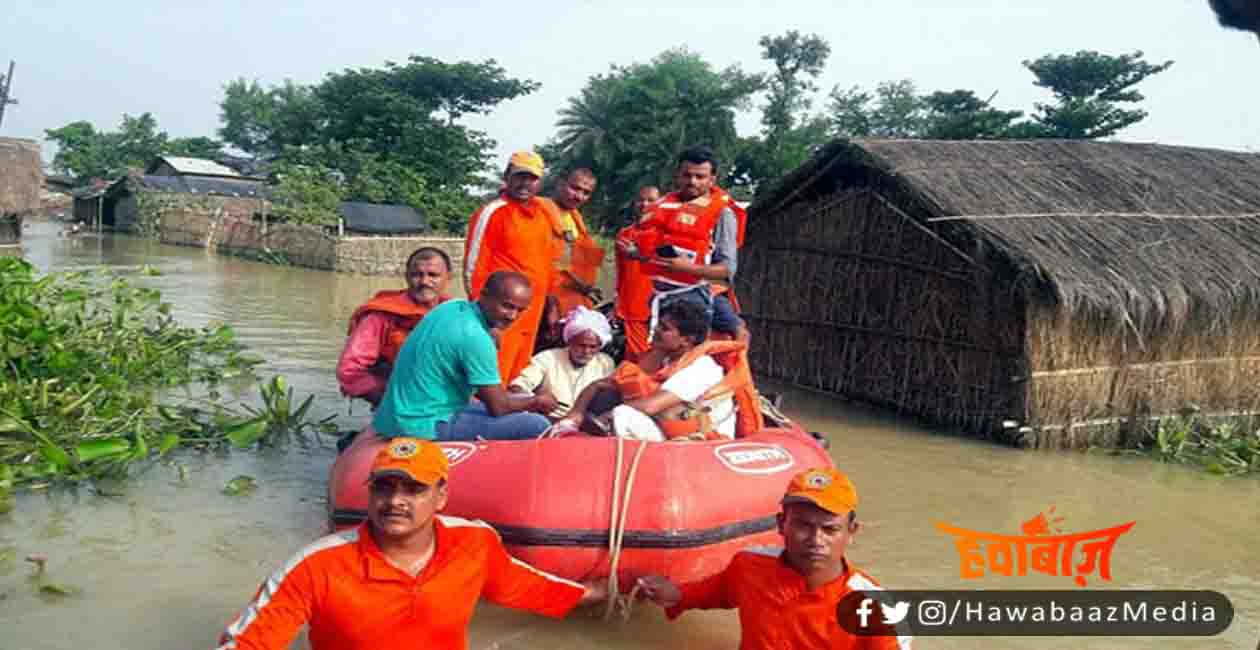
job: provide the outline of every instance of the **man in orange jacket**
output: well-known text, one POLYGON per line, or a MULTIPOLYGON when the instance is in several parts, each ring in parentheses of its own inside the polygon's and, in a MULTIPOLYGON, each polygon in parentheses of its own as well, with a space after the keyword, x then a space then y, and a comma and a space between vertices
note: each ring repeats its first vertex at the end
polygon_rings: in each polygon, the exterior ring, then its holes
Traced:
POLYGON ((554 230, 554 207, 538 195, 544 173, 544 161, 534 152, 519 152, 512 155, 504 173, 504 187, 499 196, 479 209, 471 218, 466 238, 463 277, 469 300, 476 300, 489 276, 495 271, 508 270, 524 274, 534 291, 530 305, 509 327, 498 333, 498 357, 500 374, 505 385, 510 383, 530 362, 550 286, 556 252, 554 230))
POLYGON ((368 520, 356 528, 322 538, 301 550, 265 581, 251 602, 221 636, 218 650, 287 650, 303 625, 308 626, 312 650, 352 650, 418 648, 461 650, 467 648, 467 629, 478 599, 559 618, 576 606, 607 598, 606 580, 579 584, 542 572, 510 556, 496 531, 485 523, 436 514, 446 505, 449 462, 438 444, 413 438, 398 438, 379 451, 369 473, 368 520))
POLYGON ((741 242, 742 228, 741 214, 731 197, 716 184, 719 167, 713 151, 706 147, 690 147, 680 154, 675 175, 676 190, 653 205, 650 213, 640 223, 642 234, 638 235, 637 248, 641 254, 650 258, 644 265, 652 277, 655 292, 652 302, 654 314, 664 301, 682 299, 699 303, 710 316, 712 329, 747 344, 749 333, 729 296, 729 290, 737 271, 737 251, 741 242))
POLYGON ((556 186, 552 199, 545 199, 553 204, 555 221, 554 228, 556 239, 555 244, 557 256, 549 294, 556 298, 559 314, 563 317, 579 305, 589 309, 595 307, 596 286, 604 255, 604 251, 589 234, 579 209, 583 205, 588 202, 596 186, 597 181, 593 171, 587 168, 577 168, 556 186))
POLYGON ((406 290, 380 291, 367 303, 359 307, 351 317, 347 340, 336 369, 336 375, 343 393, 351 397, 365 399, 375 408, 383 396, 396 356, 407 336, 432 308, 451 298, 446 294, 452 268, 449 256, 442 250, 432 247, 422 247, 411 254, 405 265, 406 290))
POLYGON ((768 650, 774 648, 813 648, 837 650, 909 650, 913 640, 908 636, 859 636, 841 627, 837 611, 840 601, 853 592, 870 592, 882 589, 871 577, 848 562, 843 554, 860 527, 856 517, 857 495, 855 487, 844 474, 833 468, 812 468, 793 477, 786 490, 777 523, 786 546, 782 549, 749 549, 736 554, 727 568, 715 576, 681 588, 662 576, 643 576, 638 583, 645 597, 666 608, 667 616, 672 620, 688 609, 738 609, 741 631, 741 650, 768 650))
POLYGON ((654 186, 643 186, 640 190, 632 211, 632 222, 617 233, 615 246, 616 282, 615 316, 621 321, 626 340, 624 359, 635 363, 650 347, 651 300, 653 291, 651 279, 643 264, 647 257, 638 252, 634 243, 640 234, 639 222, 646 214, 651 206, 660 199, 660 190, 654 186))

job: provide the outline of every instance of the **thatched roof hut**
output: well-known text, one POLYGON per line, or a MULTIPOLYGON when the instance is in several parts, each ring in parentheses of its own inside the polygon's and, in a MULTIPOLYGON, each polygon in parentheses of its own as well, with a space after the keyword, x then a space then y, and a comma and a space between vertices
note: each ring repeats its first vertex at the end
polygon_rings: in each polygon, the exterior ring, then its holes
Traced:
POLYGON ((20 241, 22 217, 39 210, 41 206, 41 192, 43 181, 42 162, 39 143, 33 140, 3 137, 0 141, 0 245, 11 245, 20 241))
POLYGON ((894 407, 901 412, 1024 445, 1061 447, 1134 445, 1149 420, 1195 406, 1207 413, 1231 415, 1260 412, 1260 155, 1171 146, 1077 141, 840 141, 831 142, 797 170, 760 194, 753 206, 736 289, 754 333, 753 364, 770 377, 894 407))

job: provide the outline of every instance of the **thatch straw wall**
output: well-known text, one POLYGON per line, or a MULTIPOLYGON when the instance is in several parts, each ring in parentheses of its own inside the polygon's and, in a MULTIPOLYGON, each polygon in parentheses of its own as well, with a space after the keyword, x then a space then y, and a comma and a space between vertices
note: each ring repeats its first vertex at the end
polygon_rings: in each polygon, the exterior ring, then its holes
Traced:
POLYGON ((912 219, 899 215, 893 205, 870 189, 858 189, 794 203, 783 216, 785 226, 773 239, 750 244, 742 257, 738 295, 755 339, 750 359, 761 374, 800 385, 859 398, 941 422, 977 430, 1000 430, 1000 421, 1021 408, 1022 393, 1008 382, 1021 355, 1021 313, 995 294, 989 271, 912 219))
MULTIPOLYGON (((757 199, 750 211, 748 259, 765 258, 757 265, 741 265, 741 290, 779 296, 750 315, 759 336, 780 346, 753 356, 757 370, 827 390, 895 405, 898 410, 992 434, 1008 419, 1026 428, 1006 430, 1021 444, 1056 447, 1132 445, 1140 439, 1142 424, 1192 405, 1215 414, 1256 412, 1260 361, 1260 155, 1156 145, 1052 141, 1006 142, 836 141, 757 199), (871 304, 901 300, 904 291, 919 296, 896 313, 912 331, 936 321, 953 323, 937 349, 904 349, 893 358, 869 340, 884 367, 876 375, 835 356, 849 344, 845 337, 799 331, 812 302, 828 302, 835 323, 864 318, 871 304), (986 384, 939 361, 966 358, 974 368, 978 357, 941 354, 976 342, 999 358, 986 384), (791 262, 767 257, 801 241, 820 253, 809 273, 792 270, 791 262), (959 398, 951 407, 948 389, 937 389, 935 402, 908 388, 899 394, 887 388, 905 377, 951 385, 959 398), (818 209, 832 199, 864 195, 876 198, 846 210, 818 209), (964 276, 971 282, 961 296, 940 278, 964 276), (914 224, 924 237, 906 239, 907 224, 914 224), (845 259, 860 259, 859 268, 836 268, 845 259), (814 288, 826 280, 846 287, 814 288), (787 368, 799 359, 807 364, 799 371, 787 368)), ((887 338, 899 324, 877 320, 878 336, 887 338)))
POLYGON ((0 216, 11 215, 22 215, 40 209, 40 194, 43 182, 42 163, 39 143, 33 140, 10 138, 0 138, 0 216))

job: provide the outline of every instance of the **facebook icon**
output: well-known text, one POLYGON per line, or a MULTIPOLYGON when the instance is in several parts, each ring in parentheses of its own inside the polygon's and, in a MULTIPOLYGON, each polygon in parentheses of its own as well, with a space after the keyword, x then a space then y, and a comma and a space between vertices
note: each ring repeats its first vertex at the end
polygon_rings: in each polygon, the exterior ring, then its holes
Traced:
POLYGON ((864 598, 857 609, 855 610, 860 620, 860 626, 864 628, 869 626, 868 620, 870 615, 873 611, 870 606, 873 601, 869 598, 864 598))

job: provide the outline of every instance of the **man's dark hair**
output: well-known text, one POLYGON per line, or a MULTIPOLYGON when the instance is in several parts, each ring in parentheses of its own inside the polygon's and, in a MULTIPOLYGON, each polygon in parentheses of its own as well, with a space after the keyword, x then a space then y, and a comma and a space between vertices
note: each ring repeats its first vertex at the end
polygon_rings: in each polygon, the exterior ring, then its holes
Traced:
POLYGON ((702 164, 706 162, 710 164, 712 173, 716 176, 719 170, 718 162, 712 149, 706 146, 693 146, 684 150, 679 156, 677 165, 681 166, 684 162, 696 165, 702 164))
POLYGON ((572 170, 563 177, 567 180, 576 176, 589 178, 593 181, 598 182, 597 177, 592 169, 588 167, 579 167, 572 170))
POLYGON ((511 285, 518 284, 528 287, 531 286, 528 278, 519 272, 506 270, 500 270, 491 274, 487 280, 482 290, 483 295, 502 298, 505 292, 511 285))
POLYGON ((694 345, 699 345, 707 339, 709 332, 709 323, 703 307, 691 301, 677 299, 661 307, 659 315, 660 318, 668 318, 684 337, 690 339, 694 345))
POLYGON ((452 262, 449 255, 444 251, 436 247, 426 246, 416 250, 408 257, 404 270, 409 272, 414 262, 439 258, 443 261, 446 271, 448 272, 452 271, 452 262))

